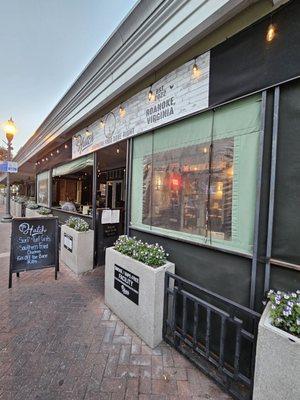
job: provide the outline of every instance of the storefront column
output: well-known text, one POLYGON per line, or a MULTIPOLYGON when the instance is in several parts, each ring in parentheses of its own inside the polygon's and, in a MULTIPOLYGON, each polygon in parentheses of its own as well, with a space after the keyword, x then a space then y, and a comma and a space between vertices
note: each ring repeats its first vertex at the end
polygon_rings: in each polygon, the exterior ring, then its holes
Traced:
POLYGON ((130 223, 131 207, 131 188, 132 166, 132 157, 133 139, 131 138, 127 140, 126 162, 126 176, 125 189, 126 193, 125 198, 125 224, 124 231, 128 236, 129 234, 130 223))
POLYGON ((93 167, 92 194, 92 226, 94 231, 94 235, 93 256, 93 260, 94 268, 97 264, 97 234, 97 198, 96 200, 97 192, 97 165, 98 161, 97 152, 96 150, 93 154, 93 167))

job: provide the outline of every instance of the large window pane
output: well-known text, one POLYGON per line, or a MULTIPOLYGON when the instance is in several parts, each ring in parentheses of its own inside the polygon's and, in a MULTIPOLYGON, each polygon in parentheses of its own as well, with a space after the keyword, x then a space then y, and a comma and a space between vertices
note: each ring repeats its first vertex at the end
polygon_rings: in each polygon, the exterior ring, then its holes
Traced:
POLYGON ((210 143, 179 148, 154 154, 144 157, 143 170, 143 224, 195 234, 207 237, 211 235, 224 239, 230 239, 231 234, 233 156, 233 139, 225 139, 215 141, 210 149, 210 143), (212 157, 210 163, 210 151, 212 157))

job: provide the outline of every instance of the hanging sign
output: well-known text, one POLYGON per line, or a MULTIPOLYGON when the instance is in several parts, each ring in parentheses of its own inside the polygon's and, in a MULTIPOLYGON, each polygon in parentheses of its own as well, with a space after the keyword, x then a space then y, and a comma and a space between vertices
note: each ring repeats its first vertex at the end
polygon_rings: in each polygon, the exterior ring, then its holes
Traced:
POLYGON ((12 221, 11 248, 10 260, 9 283, 9 289, 12 285, 12 274, 16 273, 18 277, 20 272, 53 267, 55 270, 55 279, 57 279, 58 263, 58 221, 56 217, 33 217, 31 218, 14 218, 12 221))
POLYGON ((198 73, 193 75, 192 70, 194 61, 190 61, 181 66, 153 84, 151 88, 147 88, 138 93, 91 125, 87 130, 85 129, 75 134, 72 139, 72 158, 76 158, 112 144, 171 122, 204 109, 208 107, 209 93, 209 79, 210 51, 197 58, 198 73))
POLYGON ((135 275, 123 268, 115 264, 114 271, 114 288, 124 295, 126 297, 133 302, 138 305, 139 303, 139 277, 135 275))

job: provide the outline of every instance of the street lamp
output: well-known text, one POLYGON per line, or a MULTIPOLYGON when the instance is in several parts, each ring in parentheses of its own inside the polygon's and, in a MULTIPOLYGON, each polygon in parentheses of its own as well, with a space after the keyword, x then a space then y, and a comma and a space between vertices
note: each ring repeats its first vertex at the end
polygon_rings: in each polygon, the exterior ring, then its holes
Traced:
MULTIPOLYGON (((17 130, 14 122, 11 117, 10 119, 3 124, 2 127, 6 136, 7 142, 8 155, 7 156, 7 161, 11 161, 12 143, 12 141, 17 130)), ((7 186, 6 207, 6 215, 2 218, 2 222, 11 222, 12 218, 10 211, 10 174, 11 173, 7 172, 7 183, 6 181, 7 186)))

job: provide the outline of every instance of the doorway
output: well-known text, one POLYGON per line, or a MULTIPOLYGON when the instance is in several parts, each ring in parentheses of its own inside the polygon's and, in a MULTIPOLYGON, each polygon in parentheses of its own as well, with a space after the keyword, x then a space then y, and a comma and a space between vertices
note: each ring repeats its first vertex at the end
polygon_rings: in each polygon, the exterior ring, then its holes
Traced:
POLYGON ((97 153, 97 172, 96 195, 96 204, 97 208, 96 215, 95 237, 96 249, 96 265, 103 265, 105 262, 105 251, 107 247, 113 246, 118 237, 124 233, 125 229, 125 212, 126 184, 126 166, 127 140, 99 150, 97 153))

